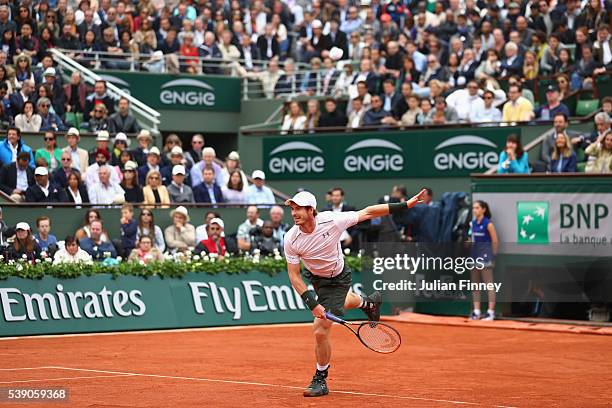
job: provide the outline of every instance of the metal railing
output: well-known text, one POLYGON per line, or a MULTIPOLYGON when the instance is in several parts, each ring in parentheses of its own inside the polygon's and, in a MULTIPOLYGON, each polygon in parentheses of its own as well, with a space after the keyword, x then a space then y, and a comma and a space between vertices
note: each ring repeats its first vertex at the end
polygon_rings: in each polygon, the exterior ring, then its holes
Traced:
MULTIPOLYGON (((141 101, 135 98, 128 93, 111 83, 107 82, 107 89, 110 96, 116 99, 125 98, 130 102, 130 107, 133 114, 151 131, 159 134, 158 127, 160 123, 160 113, 150 107, 141 101)), ((103 80, 101 76, 97 74, 73 59, 67 56, 59 49, 52 48, 49 50, 52 54, 54 59, 60 67, 71 73, 75 71, 80 72, 84 80, 88 83, 93 85, 96 81, 103 80)))

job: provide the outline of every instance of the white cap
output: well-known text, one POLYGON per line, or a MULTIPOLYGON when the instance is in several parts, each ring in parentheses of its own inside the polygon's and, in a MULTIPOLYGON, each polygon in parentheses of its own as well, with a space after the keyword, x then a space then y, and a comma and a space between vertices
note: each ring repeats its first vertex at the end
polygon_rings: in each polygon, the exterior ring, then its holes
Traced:
POLYGON ((69 128, 66 134, 66 136, 72 135, 76 135, 78 138, 80 135, 78 128, 72 127, 70 128, 69 128))
POLYGON ((105 130, 100 130, 97 134, 96 141, 108 141, 109 139, 109 132, 105 130))
POLYGON ((38 176, 46 176, 48 175, 48 171, 47 167, 46 167, 40 166, 42 167, 37 167, 34 172, 35 175, 38 176))
POLYGON ((43 76, 51 76, 55 77, 56 75, 56 70, 52 67, 50 67, 44 70, 43 76))
POLYGON ((294 195, 295 196, 284 203, 287 205, 292 202, 301 207, 306 207, 310 206, 316 209, 317 203, 315 196, 311 193, 307 191, 302 191, 294 195))
POLYGON ((183 206, 179 206, 172 210, 170 214, 171 218, 174 217, 175 214, 180 214, 186 217, 186 221, 189 222, 190 218, 189 217, 188 209, 183 206))
POLYGON ((184 166, 182 165, 175 165, 172 170, 172 175, 177 175, 179 174, 184 175, 186 174, 186 170, 184 166))
POLYGON ((179 146, 173 146, 171 150, 171 155, 183 155, 183 151, 181 147, 179 146))
POLYGON ((159 156, 161 156, 159 148, 158 148, 155 146, 154 146, 149 150, 148 154, 155 154, 159 156))
POLYGON ((254 179, 260 178, 259 179, 265 180, 265 173, 261 170, 254 170, 251 177, 254 179))
POLYGON ((138 133, 137 139, 145 138, 148 139, 152 139, 152 137, 149 130, 143 129, 138 133))
POLYGON ((24 222, 20 222, 16 224, 16 230, 30 230, 30 227, 28 223, 24 222))
POLYGON ((240 159, 239 153, 235 151, 231 151, 233 152, 230 152, 227 158, 227 159, 232 160, 239 161, 240 159))
POLYGON ((114 142, 118 141, 122 141, 125 142, 128 147, 130 145, 130 141, 128 137, 125 133, 121 132, 118 132, 120 133, 117 133, 114 139, 114 142))
POLYGON ((136 162, 129 160, 131 161, 127 161, 124 166, 124 170, 135 170, 138 168, 138 164, 136 162))
POLYGON ((220 226, 222 230, 223 228, 224 230, 224 223, 222 219, 218 218, 214 218, 210 220, 208 224, 216 224, 220 226))
POLYGON ((317 19, 316 19, 312 21, 311 26, 313 29, 316 28, 322 28, 322 26, 323 26, 321 21, 317 19))
POLYGON ((341 48, 333 46, 329 52, 329 57, 334 61, 340 60, 341 59, 343 55, 343 51, 341 48))

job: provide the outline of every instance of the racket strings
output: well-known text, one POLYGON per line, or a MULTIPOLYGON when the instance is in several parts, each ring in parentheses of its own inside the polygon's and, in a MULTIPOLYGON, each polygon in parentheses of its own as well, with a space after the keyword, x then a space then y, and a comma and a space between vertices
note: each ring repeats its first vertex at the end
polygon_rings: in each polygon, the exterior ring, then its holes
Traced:
POLYGON ((397 331, 391 327, 384 324, 376 323, 366 323, 359 326, 358 335, 365 345, 375 351, 383 353, 390 353, 398 349, 401 343, 401 338, 397 331))

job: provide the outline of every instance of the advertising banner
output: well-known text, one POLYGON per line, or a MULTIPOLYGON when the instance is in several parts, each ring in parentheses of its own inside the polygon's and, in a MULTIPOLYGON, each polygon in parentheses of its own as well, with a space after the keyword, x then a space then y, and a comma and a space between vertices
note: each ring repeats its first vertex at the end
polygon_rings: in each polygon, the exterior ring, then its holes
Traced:
POLYGON ((498 163, 498 156, 504 145, 508 135, 515 134, 520 135, 520 129, 513 128, 479 129, 428 130, 405 132, 365 132, 316 136, 310 135, 293 135, 285 137, 277 137, 265 136, 263 142, 263 159, 267 176, 271 180, 389 178, 437 177, 464 177, 476 172, 483 172, 498 163))
MULTIPOLYGON (((182 279, 145 278, 130 276, 97 275, 72 279, 61 279, 46 277, 41 280, 11 278, 0 282, 0 336, 138 330, 279 323, 306 322, 312 321, 312 315, 299 296, 292 288, 285 272, 272 277, 259 271, 240 274, 219 274, 189 273, 182 279)), ((360 274, 353 271, 353 291, 361 293, 360 274)), ((362 311, 350 311, 346 317, 363 318, 362 311)))
POLYGON ((157 74, 116 71, 97 72, 103 79, 124 90, 154 109, 200 111, 241 112, 241 90, 239 78, 196 75, 179 75, 157 74))

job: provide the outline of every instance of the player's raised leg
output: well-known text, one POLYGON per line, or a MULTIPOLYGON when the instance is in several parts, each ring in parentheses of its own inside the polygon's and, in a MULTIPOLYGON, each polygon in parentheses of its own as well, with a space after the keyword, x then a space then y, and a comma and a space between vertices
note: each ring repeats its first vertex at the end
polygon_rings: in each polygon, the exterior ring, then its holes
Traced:
POLYGON ((361 296, 349 290, 345 300, 344 309, 353 309, 358 308, 362 309, 367 316, 369 321, 378 321, 380 318, 380 307, 382 303, 382 295, 377 291, 367 296, 361 296))

